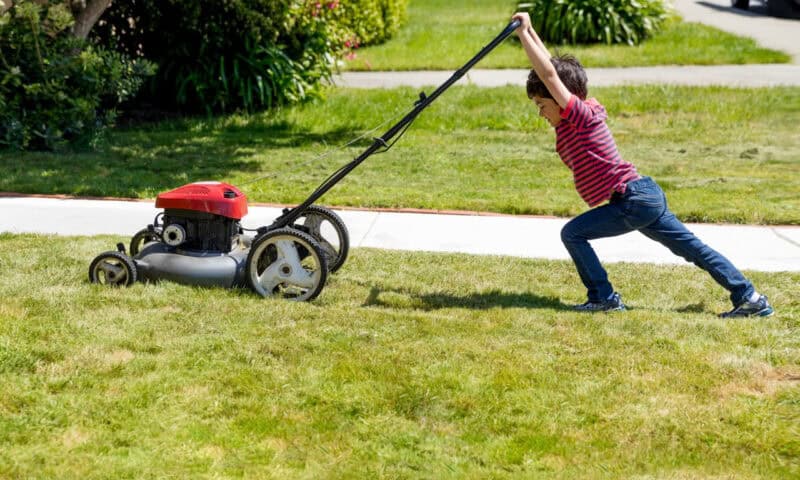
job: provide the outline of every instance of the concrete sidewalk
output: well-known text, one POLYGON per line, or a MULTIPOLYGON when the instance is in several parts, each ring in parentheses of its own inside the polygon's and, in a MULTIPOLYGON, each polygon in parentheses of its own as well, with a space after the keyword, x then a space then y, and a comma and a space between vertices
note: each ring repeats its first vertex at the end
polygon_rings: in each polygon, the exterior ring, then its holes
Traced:
MULTIPOLYGON (((530 258, 569 259, 560 239, 560 230, 568 219, 526 216, 459 214, 411 213, 346 209, 337 211, 347 225, 352 248, 369 247, 397 250, 452 252, 486 255, 505 255, 530 258)), ((134 233, 152 223, 157 212, 152 201, 119 201, 49 198, 20 196, 16 197, 0 197, 0 232, 75 235, 113 234, 120 238, 107 246, 112 250, 117 241, 127 244, 134 233)), ((773 227, 692 224, 688 227, 708 244, 725 255, 741 269, 764 271, 800 271, 800 227, 773 227)), ((639 262, 663 264, 686 264, 684 260, 675 256, 664 247, 635 232, 619 237, 592 242, 604 262, 639 262)), ((243 227, 252 228, 271 224, 281 213, 280 207, 250 205, 250 212, 242 221, 243 227)))
MULTIPOLYGON (((588 68, 589 87, 646 84, 665 84, 695 86, 762 87, 785 86, 800 86, 800 65, 790 64, 760 64, 756 65, 689 66, 632 67, 618 68, 588 68)), ((333 81, 335 86, 354 88, 389 88, 405 86, 417 88, 440 85, 452 76, 453 72, 447 71, 398 71, 396 72, 344 72, 334 77, 333 81)), ((495 87, 509 85, 524 87, 529 69, 473 69, 458 81, 455 85, 473 85, 485 87, 495 87)))

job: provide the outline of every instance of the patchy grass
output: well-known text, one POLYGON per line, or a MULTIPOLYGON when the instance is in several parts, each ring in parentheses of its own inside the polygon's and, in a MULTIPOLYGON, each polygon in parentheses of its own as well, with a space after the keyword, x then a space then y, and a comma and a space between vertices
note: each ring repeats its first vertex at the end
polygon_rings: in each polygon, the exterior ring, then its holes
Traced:
MULTIPOLYGON (((346 70, 454 70, 462 66, 507 25, 514 10, 515 2, 476 0, 411 0, 409 7, 409 21, 395 37, 384 44, 357 50, 355 58, 344 63, 346 70)), ((681 22, 677 17, 667 22, 663 30, 639 46, 615 45, 593 45, 565 46, 560 48, 574 54, 588 67, 615 67, 669 65, 712 65, 758 63, 785 63, 791 60, 787 54, 759 47, 753 39, 736 36, 702 24, 681 22)), ((529 63, 517 40, 512 37, 479 63, 477 68, 529 68, 529 63)))
MULTIPOLYGON (((103 151, 92 153, 40 153, 0 152, 0 191, 153 198, 161 192, 195 180, 224 180, 242 187, 252 201, 293 204, 302 201, 331 173, 364 150, 373 137, 388 129, 388 123, 370 134, 367 130, 410 110, 417 93, 410 89, 386 90, 332 90, 326 101, 258 115, 192 119, 139 126, 115 131, 103 151), (318 155, 365 132, 367 139, 320 159, 318 155)), ((686 221, 776 224, 800 224, 800 176, 796 175, 800 152, 800 130, 796 129, 800 107, 800 88, 744 89, 642 86, 591 89, 608 108, 611 126, 623 156, 663 184, 674 211, 686 221)), ((568 216, 583 212, 586 207, 575 192, 570 173, 555 153, 553 132, 519 88, 454 87, 423 113, 399 143, 385 154, 373 156, 330 191, 322 200, 328 205, 472 210, 568 216)))
POLYGON ((726 309, 725 293, 703 272, 693 267, 609 264, 610 274, 630 305, 629 312, 597 315, 573 313, 567 306, 582 301, 578 278, 569 262, 356 249, 316 302, 308 304, 264 300, 245 290, 201 289, 165 283, 114 290, 88 284, 85 273, 92 257, 120 239, 0 234, 0 478, 469 478, 796 478, 800 473, 800 274, 749 272, 775 305, 778 314, 768 319, 719 320, 713 313, 726 309))

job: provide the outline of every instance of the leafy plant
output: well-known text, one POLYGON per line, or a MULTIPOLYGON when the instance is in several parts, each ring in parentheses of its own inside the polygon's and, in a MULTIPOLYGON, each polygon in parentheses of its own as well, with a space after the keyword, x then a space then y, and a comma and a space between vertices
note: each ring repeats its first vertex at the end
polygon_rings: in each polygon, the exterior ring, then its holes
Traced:
POLYGON ((346 47, 366 46, 384 42, 396 34, 406 18, 408 0, 351 0, 342 2, 334 1, 327 4, 337 6, 334 19, 346 33, 348 45, 346 47))
POLYGON ((317 82, 329 73, 324 70, 307 69, 303 62, 294 61, 283 51, 275 45, 255 45, 249 40, 242 51, 226 57, 221 55, 217 61, 195 66, 169 61, 165 62, 165 70, 174 75, 177 82, 177 90, 175 98, 178 105, 204 105, 208 113, 218 110, 225 111, 240 109, 252 112, 272 107, 279 104, 295 103, 316 95, 318 91, 317 82))
POLYGON ((146 61, 138 60, 133 61, 120 54, 89 43, 72 35, 69 30, 75 21, 65 5, 40 6, 36 3, 22 0, 0 17, 0 147, 11 147, 19 149, 54 149, 64 144, 85 142, 93 146, 107 127, 113 125, 117 106, 137 91, 146 76, 153 73, 153 66, 146 61))
POLYGON ((320 80, 331 75, 335 59, 343 43, 334 24, 329 21, 338 3, 322 4, 310 1, 274 0, 189 1, 177 0, 140 0, 131 2, 115 2, 108 13, 108 21, 95 30, 101 40, 115 42, 121 50, 153 60, 160 65, 158 74, 150 83, 146 93, 140 100, 163 108, 192 112, 256 111, 279 105, 294 103, 318 95, 320 80))
POLYGON ((546 42, 577 44, 600 43, 611 44, 624 43, 635 46, 657 31, 667 16, 667 7, 662 0, 535 0, 518 4, 518 11, 526 11, 530 13, 533 25, 540 37, 546 42))
POLYGON ((398 30, 408 0, 356 0, 345 2, 337 0, 233 0, 222 2, 215 0, 136 0, 129 2, 115 2, 107 13, 107 21, 94 29, 101 40, 113 42, 123 51, 150 59, 159 64, 159 71, 140 100, 164 108, 192 112, 258 111, 279 105, 290 104, 320 96, 320 80, 331 77, 337 57, 361 43, 381 41, 398 30))

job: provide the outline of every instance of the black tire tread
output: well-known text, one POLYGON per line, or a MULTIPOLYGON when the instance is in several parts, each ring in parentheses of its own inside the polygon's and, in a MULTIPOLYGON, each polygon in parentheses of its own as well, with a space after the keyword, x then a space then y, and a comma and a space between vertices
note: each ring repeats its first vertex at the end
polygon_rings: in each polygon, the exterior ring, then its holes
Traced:
MULTIPOLYGON (((91 262, 89 269, 89 281, 92 283, 99 283, 99 279, 95 275, 95 269, 98 263, 110 257, 120 260, 124 264, 128 271, 127 279, 124 286, 131 286, 136 282, 138 275, 136 265, 133 259, 122 253, 117 251, 108 251, 100 254, 91 262)), ((113 287, 117 285, 109 285, 113 287)))
POLYGON ((312 236, 304 232, 290 227, 286 227, 270 231, 256 238, 251 245, 250 251, 246 260, 245 277, 248 285, 254 292, 259 293, 252 282, 252 268, 254 261, 253 255, 259 248, 262 243, 275 236, 282 235, 293 235, 301 239, 310 245, 314 249, 320 265, 321 275, 319 284, 309 297, 304 301, 312 301, 321 293, 327 280, 328 271, 327 260, 318 243, 312 236))
POLYGON ((311 205, 305 209, 304 214, 299 217, 304 217, 306 212, 312 212, 327 218, 340 235, 340 243, 338 255, 333 262, 328 265, 329 271, 333 273, 340 269, 345 262, 349 253, 349 233, 345 224, 339 215, 330 209, 317 205, 311 205))

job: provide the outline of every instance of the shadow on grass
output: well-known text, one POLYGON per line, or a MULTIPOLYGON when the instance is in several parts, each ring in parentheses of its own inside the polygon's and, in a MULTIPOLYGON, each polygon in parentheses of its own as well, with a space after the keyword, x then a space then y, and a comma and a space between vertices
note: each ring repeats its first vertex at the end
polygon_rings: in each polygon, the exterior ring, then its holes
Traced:
POLYGON ((676 313, 697 313, 701 314, 710 312, 703 302, 699 303, 691 304, 675 309, 676 313))
POLYGON ((35 152, 0 151, 0 191, 31 193, 146 198, 189 182, 204 180, 230 181, 230 177, 251 174, 257 176, 272 172, 291 171, 295 161, 291 148, 306 149, 296 161, 307 160, 309 147, 319 146, 320 151, 331 145, 339 145, 350 139, 353 130, 341 128, 315 133, 305 131, 301 126, 282 119, 256 118, 184 119, 119 129, 112 134, 108 142, 97 151, 35 152))
POLYGON ((506 292, 495 290, 474 293, 464 296, 453 295, 448 293, 421 293, 400 289, 381 288, 372 286, 369 295, 362 306, 374 306, 394 308, 410 308, 426 310, 432 310, 450 308, 464 308, 478 310, 496 308, 536 308, 560 310, 572 310, 572 306, 565 304, 555 297, 547 297, 529 293, 506 292))

